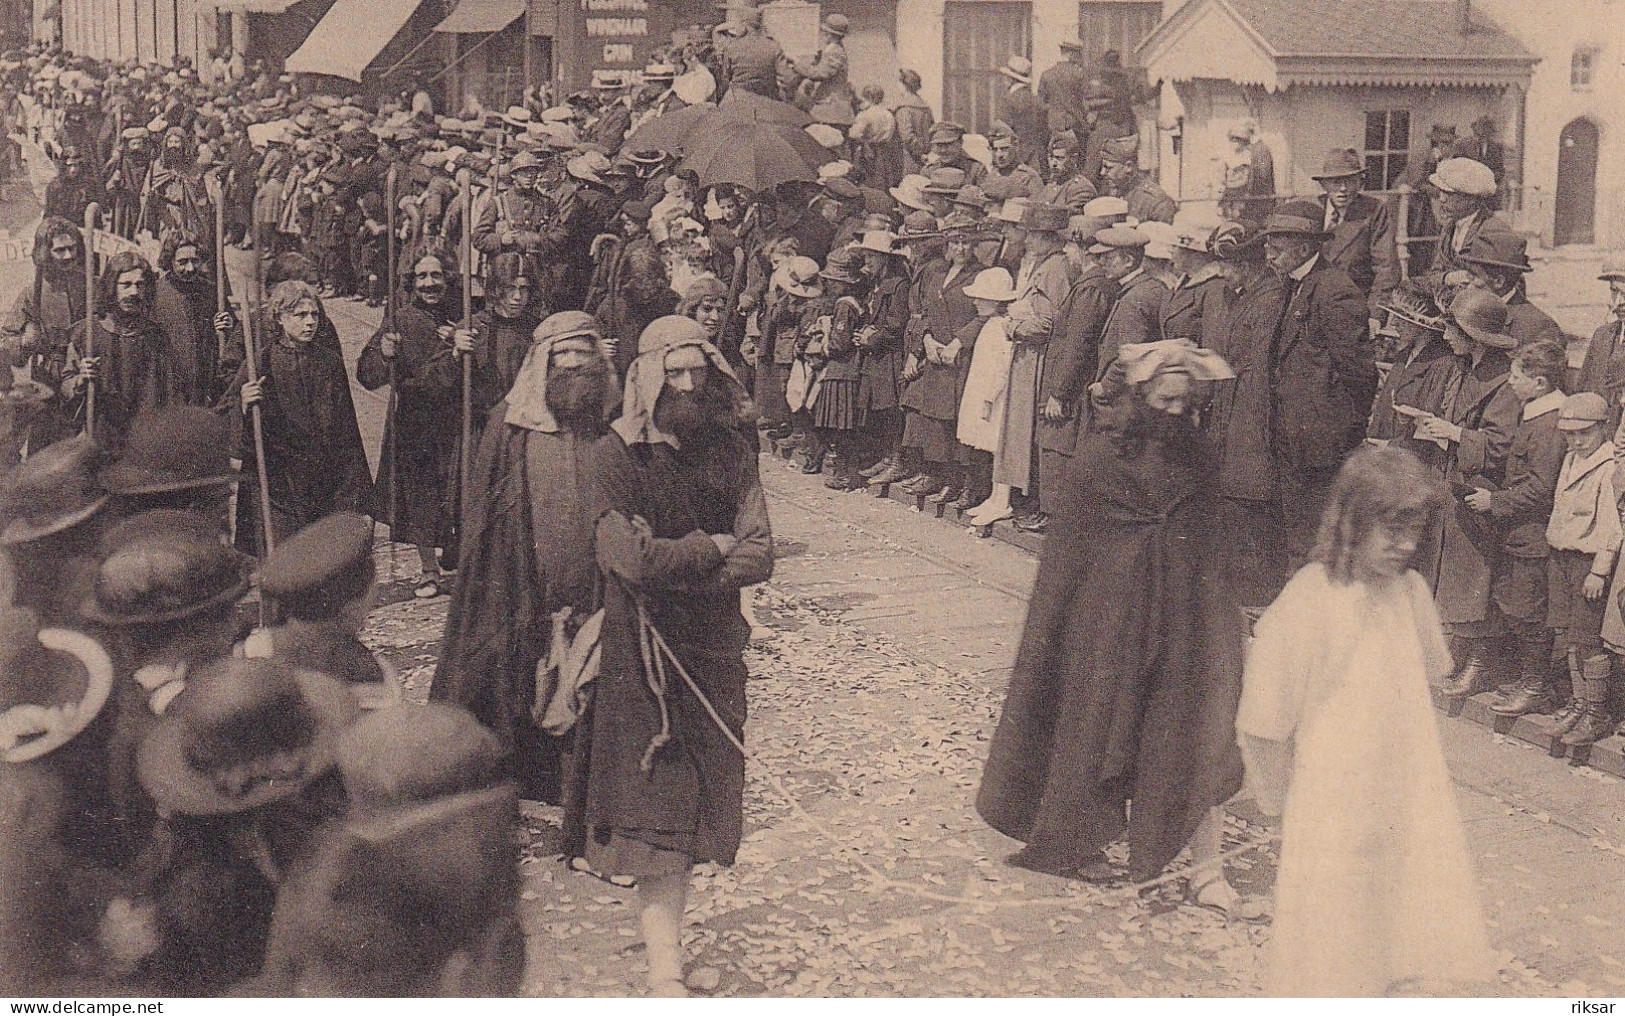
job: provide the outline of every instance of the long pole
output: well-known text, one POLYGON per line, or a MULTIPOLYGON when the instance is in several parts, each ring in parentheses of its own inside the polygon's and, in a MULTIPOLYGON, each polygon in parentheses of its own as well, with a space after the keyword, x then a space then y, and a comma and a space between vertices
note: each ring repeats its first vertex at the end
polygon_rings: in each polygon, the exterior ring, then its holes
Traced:
MULTIPOLYGON (((85 357, 92 360, 95 356, 96 314, 96 277, 94 247, 94 234, 100 214, 99 204, 92 202, 86 207, 84 223, 85 281, 86 290, 85 311, 85 357)), ((94 439, 95 433, 96 383, 94 378, 86 384, 86 434, 94 439)))
MULTIPOLYGON (((399 177, 399 162, 392 163, 387 171, 385 187, 387 238, 385 314, 383 325, 387 335, 396 330, 397 299, 397 196, 399 177)), ((396 580, 395 541, 395 526, 399 493, 398 458, 394 449, 386 445, 382 451, 388 458, 387 466, 389 483, 386 510, 390 530, 389 547, 389 579, 392 584, 396 580)), ((390 391, 386 414, 386 434, 390 443, 398 445, 400 436, 395 433, 398 398, 398 348, 395 356, 389 359, 389 373, 390 391)))
MULTIPOLYGON (((251 425, 255 451, 261 531, 261 562, 274 550, 275 541, 272 525, 271 497, 269 490, 261 404, 255 403, 250 409, 251 425)), ((254 331, 262 300, 261 260, 256 256, 255 261, 256 269, 252 272, 244 316, 245 363, 247 380, 252 384, 260 381, 254 331)), ((263 628, 267 622, 267 608, 263 590, 259 602, 260 623, 263 628)))
MULTIPOLYGON (((467 331, 473 328, 472 289, 473 270, 472 265, 472 175, 466 167, 458 171, 457 180, 461 192, 460 199, 462 203, 460 253, 462 281, 462 328, 467 331)), ((472 469, 473 447, 473 353, 466 353, 462 355, 461 413, 461 435, 459 481, 459 521, 468 501, 468 487, 472 469)))
MULTIPOLYGON (((208 178, 210 198, 214 206, 215 249, 214 254, 216 305, 217 315, 228 311, 225 229, 224 188, 223 183, 218 176, 211 174, 208 178)), ((225 360, 227 339, 226 332, 216 328, 217 345, 215 367, 217 373, 225 360)), ((209 384, 213 383, 212 379, 200 379, 200 383, 209 384)))

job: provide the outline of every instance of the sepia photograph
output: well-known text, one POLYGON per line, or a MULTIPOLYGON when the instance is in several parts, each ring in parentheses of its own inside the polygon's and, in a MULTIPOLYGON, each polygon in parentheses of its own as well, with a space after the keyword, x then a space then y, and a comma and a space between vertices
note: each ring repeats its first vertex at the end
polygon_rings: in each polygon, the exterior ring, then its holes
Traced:
POLYGON ((524 998, 989 999, 1528 999, 1604 1013, 1625 990, 1625 0, 0 0, 0 924, 0 994, 15 1012, 162 1012, 163 1000, 524 998))

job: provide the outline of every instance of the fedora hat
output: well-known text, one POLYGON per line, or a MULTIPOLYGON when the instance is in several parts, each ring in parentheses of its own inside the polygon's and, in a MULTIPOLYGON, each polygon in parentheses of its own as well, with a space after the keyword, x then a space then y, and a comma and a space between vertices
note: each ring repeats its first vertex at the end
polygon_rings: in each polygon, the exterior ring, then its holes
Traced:
POLYGON ((0 545, 13 546, 62 532, 87 520, 106 504, 108 497, 96 479, 105 453, 91 438, 83 434, 53 444, 30 456, 12 472, 0 489, 0 517, 6 525, 0 532, 0 545))
POLYGON ((820 272, 817 262, 809 257, 797 256, 784 261, 774 273, 774 280, 780 289, 795 296, 803 298, 814 298, 822 295, 822 287, 818 281, 820 272))
POLYGON ((1065 207, 1039 203, 1030 203, 1023 209, 1019 226, 1025 230, 1035 232, 1051 232, 1058 233, 1066 230, 1069 219, 1069 212, 1065 207))
POLYGON ((249 811, 292 796, 335 767, 339 734, 359 717, 360 710, 352 693, 340 680, 312 671, 297 671, 275 660, 229 658, 216 661, 188 679, 186 686, 136 752, 137 776, 161 814, 203 816, 232 814, 249 811), (227 771, 254 773, 253 779, 225 778, 227 771))
POLYGON ((175 510, 154 510, 125 521, 108 534, 89 594, 79 611, 87 619, 111 626, 154 624, 184 619, 234 603, 249 589, 252 559, 220 544, 206 519, 197 513, 175 510))
POLYGON ((930 168, 926 174, 928 182, 923 188, 923 192, 952 198, 967 182, 967 173, 962 169, 950 166, 930 168))
POLYGON ((821 25, 821 30, 837 38, 844 38, 849 30, 849 21, 846 16, 837 13, 824 16, 821 25))
POLYGON ((889 194, 899 203, 911 209, 929 211, 933 210, 925 197, 925 187, 931 182, 927 176, 911 174, 904 177, 897 186, 888 189, 889 194))
POLYGON ((1324 211, 1316 202, 1300 201, 1288 202, 1280 206, 1266 218, 1262 236, 1297 236, 1312 237, 1324 240, 1331 237, 1332 233, 1324 229, 1324 211))
POLYGON ((14 607, 0 612, 0 763, 18 764, 38 759, 70 742, 100 715, 115 687, 113 666, 106 650, 84 633, 62 629, 42 629, 33 611, 14 607))
POLYGON ((1625 282, 1625 261, 1616 260, 1609 262, 1605 262, 1604 267, 1598 277, 1599 281, 1611 282, 1620 281, 1625 282))
POLYGON ((1527 255, 1527 239, 1511 232, 1493 234, 1479 234, 1461 255, 1462 262, 1510 269, 1525 273, 1533 271, 1527 255))
POLYGON ((1033 70, 1032 62, 1025 57, 1017 55, 1010 57, 1006 64, 998 69, 998 73, 1023 84, 1030 84, 1032 80, 1033 70))
POLYGON ((1104 254, 1116 250, 1140 249, 1147 246, 1149 239, 1139 228, 1123 225, 1113 225, 1094 233, 1093 243, 1089 250, 1090 254, 1104 254))
POLYGON ((967 184, 958 191, 949 201, 953 204, 974 209, 979 212, 984 209, 988 201, 988 196, 982 188, 974 184, 967 184))
POLYGON ((589 151, 567 161, 566 170, 570 176, 586 182, 604 184, 601 174, 609 168, 610 162, 608 157, 598 152, 589 151))
POLYGON ((1517 347, 1517 340, 1507 332, 1509 315, 1506 305, 1492 294, 1475 286, 1461 289, 1453 299, 1447 313, 1449 320, 1474 340, 1490 348, 1509 350, 1517 347))
POLYGON ((1152 259, 1167 260, 1172 259, 1174 247, 1178 244, 1180 233, 1173 225, 1153 220, 1140 223, 1136 228, 1147 238, 1145 256, 1152 259))
POLYGON ((1335 148, 1328 151, 1320 172, 1312 175, 1312 179, 1319 180, 1336 179, 1357 176, 1364 176, 1365 168, 1362 160, 1357 152, 1351 148, 1335 148))
MULTIPOLYGON (((230 428, 227 419, 200 407, 177 407, 140 413, 131 423, 123 454, 101 474, 102 486, 113 495, 144 495, 226 485, 238 478, 230 463, 230 428)), ((343 183, 348 174, 340 174, 334 183, 343 183)))
POLYGON ((626 87, 626 79, 619 71, 601 70, 595 70, 592 75, 591 88, 600 91, 618 91, 626 87))
POLYGON ((501 121, 512 127, 523 128, 532 123, 532 114, 528 108, 521 106, 510 106, 501 116, 501 121))
POLYGON ((972 282, 962 289, 962 293, 969 298, 1007 303, 1015 301, 1018 295, 1015 289, 1013 280, 1006 269, 998 267, 981 270, 972 282))

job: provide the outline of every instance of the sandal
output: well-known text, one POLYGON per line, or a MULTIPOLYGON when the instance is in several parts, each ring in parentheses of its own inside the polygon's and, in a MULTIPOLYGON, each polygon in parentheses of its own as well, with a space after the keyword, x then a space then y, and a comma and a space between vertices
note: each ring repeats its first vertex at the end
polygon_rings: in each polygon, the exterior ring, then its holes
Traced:
POLYGON ((572 871, 589 875, 617 888, 626 889, 634 888, 636 884, 636 878, 626 875, 607 875, 593 868, 584 857, 575 857, 570 859, 569 866, 572 871))
POLYGON ((414 588, 414 597, 421 600, 426 600, 438 597, 441 593, 438 580, 434 577, 423 577, 414 588))
POLYGON ((1258 923, 1268 920, 1269 914, 1267 906, 1261 900, 1244 898, 1222 876, 1213 875, 1199 884, 1192 882, 1188 887, 1187 902, 1197 907, 1216 913, 1228 920, 1236 920, 1248 923, 1258 923))

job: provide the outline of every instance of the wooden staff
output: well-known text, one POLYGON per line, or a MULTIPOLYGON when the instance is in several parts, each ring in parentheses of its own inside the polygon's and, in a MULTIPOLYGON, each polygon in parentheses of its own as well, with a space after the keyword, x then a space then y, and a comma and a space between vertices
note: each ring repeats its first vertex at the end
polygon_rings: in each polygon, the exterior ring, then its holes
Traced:
MULTIPOLYGON (((472 291, 473 272, 471 174, 467 168, 458 170, 457 181, 461 191, 462 213, 461 219, 460 258, 462 281, 462 328, 467 331, 473 328, 472 291)), ((469 353, 462 355, 461 413, 461 438, 459 472, 459 518, 468 501, 468 487, 472 469, 473 447, 473 354, 469 353)))
MULTIPOLYGON (((225 230, 224 188, 218 176, 211 175, 207 178, 210 198, 214 206, 214 240, 216 307, 218 314, 228 311, 225 230)), ((217 373, 226 356, 226 333, 216 328, 217 358, 214 365, 217 373)), ((212 384, 213 379, 200 379, 212 384)))
MULTIPOLYGON (((85 359, 93 359, 95 355, 96 311, 96 279, 94 248, 94 234, 100 214, 99 203, 92 202, 86 206, 84 222, 86 307, 85 328, 85 359)), ((96 381, 93 377, 86 385, 85 406, 86 434, 95 438, 96 381)))
MULTIPOLYGON (((397 259, 397 195, 399 176, 399 163, 392 162, 386 174, 385 189, 387 235, 386 248, 386 290, 383 326, 386 334, 394 333, 396 327, 397 293, 396 263, 397 259)), ((399 476, 396 449, 386 446, 382 450, 388 457, 389 494, 386 509, 390 529, 389 550, 389 579, 392 584, 396 580, 395 539, 394 528, 397 516, 399 476)), ((395 433, 398 399, 398 372, 397 361, 400 350, 389 361, 390 392, 387 406, 385 434, 398 448, 399 435, 395 433)))
MULTIPOLYGON (((263 429, 262 406, 257 402, 250 409, 252 431, 255 449, 262 531, 262 560, 274 550, 274 537, 263 429)), ((261 307, 263 282, 260 274, 259 261, 256 257, 256 268, 251 276, 244 317, 245 363, 248 383, 252 384, 260 381, 254 332, 257 317, 261 307)), ((261 596, 261 625, 265 624, 265 604, 261 596)))

